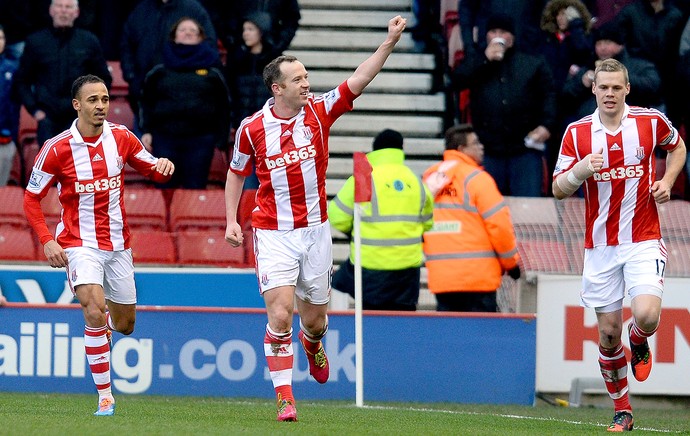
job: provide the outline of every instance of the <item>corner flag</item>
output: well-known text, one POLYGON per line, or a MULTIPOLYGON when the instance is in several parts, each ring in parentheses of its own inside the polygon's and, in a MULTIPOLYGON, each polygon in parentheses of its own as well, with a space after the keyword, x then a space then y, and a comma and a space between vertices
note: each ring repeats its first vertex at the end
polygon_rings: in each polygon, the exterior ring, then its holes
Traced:
POLYGON ((371 201, 372 195, 372 167, 364 152, 356 152, 353 156, 354 196, 353 246, 354 276, 355 322, 355 344, 356 390, 356 407, 363 407, 364 394, 363 353, 362 284, 361 239, 360 227, 361 223, 362 203, 371 201))
POLYGON ((371 201, 372 193, 372 181, 371 183, 372 168, 364 152, 355 152, 353 156, 353 171, 355 184, 354 191, 354 199, 355 203, 367 202, 371 201))

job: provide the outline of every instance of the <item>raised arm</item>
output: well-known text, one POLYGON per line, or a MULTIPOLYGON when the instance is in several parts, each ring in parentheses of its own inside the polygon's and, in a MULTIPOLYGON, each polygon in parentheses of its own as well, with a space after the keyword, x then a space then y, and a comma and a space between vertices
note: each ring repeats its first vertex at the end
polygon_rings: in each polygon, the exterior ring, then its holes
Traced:
POLYGON ((387 38, 370 57, 360 64, 353 74, 347 81, 348 86, 355 95, 360 95, 366 87, 376 76, 381 70, 385 62, 399 40, 406 25, 406 20, 399 15, 389 20, 387 38))

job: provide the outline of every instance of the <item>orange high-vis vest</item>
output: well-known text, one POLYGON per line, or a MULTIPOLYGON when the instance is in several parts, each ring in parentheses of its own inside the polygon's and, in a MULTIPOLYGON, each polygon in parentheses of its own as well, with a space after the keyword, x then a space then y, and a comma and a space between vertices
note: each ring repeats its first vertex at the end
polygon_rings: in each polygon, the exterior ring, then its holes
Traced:
POLYGON ((444 161, 433 166, 424 173, 424 180, 437 171, 443 171, 450 180, 434 197, 434 224, 432 229, 424 234, 424 249, 428 274, 428 288, 433 293, 472 291, 495 291, 500 285, 504 271, 514 268, 519 260, 510 212, 493 178, 464 153, 454 150, 446 150, 443 155, 444 161))

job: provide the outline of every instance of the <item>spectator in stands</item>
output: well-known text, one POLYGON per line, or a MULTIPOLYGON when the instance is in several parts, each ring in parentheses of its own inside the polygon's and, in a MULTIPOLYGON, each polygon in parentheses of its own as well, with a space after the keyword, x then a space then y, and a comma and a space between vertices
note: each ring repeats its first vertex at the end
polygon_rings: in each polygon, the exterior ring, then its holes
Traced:
MULTIPOLYGON (((265 66, 279 54, 265 37, 271 29, 271 16, 265 12, 253 12, 243 22, 242 44, 236 47, 234 51, 228 55, 228 60, 225 71, 227 83, 230 89, 232 104, 232 127, 233 135, 243 119, 259 110, 271 96, 271 94, 264 83, 262 74, 265 66)), ((258 180, 254 171, 244 182, 244 189, 258 189, 258 180)))
POLYGON ((497 312, 496 294, 505 271, 515 280, 520 279, 519 257, 516 245, 516 239, 509 210, 493 179, 481 166, 484 154, 484 148, 472 126, 467 123, 449 128, 446 132, 443 162, 435 164, 424 173, 424 180, 434 196, 434 228, 424 234, 424 250, 428 275, 428 287, 437 299, 437 311, 497 312))
POLYGON ((52 0, 49 9, 53 22, 52 27, 36 32, 28 36, 18 69, 15 75, 13 90, 15 96, 38 122, 37 139, 39 144, 69 128, 73 120, 72 98, 69 91, 72 82, 81 75, 92 74, 102 78, 109 88, 112 80, 98 40, 91 32, 73 27, 74 23, 79 14, 78 0, 52 0))
POLYGON ((430 52, 435 53, 443 43, 444 39, 442 31, 440 12, 440 1, 436 0, 413 0, 412 7, 415 19, 415 27, 410 31, 418 52, 430 52))
MULTIPOLYGON (((554 80, 557 102, 556 132, 562 132, 568 124, 568 118, 575 109, 565 104, 562 94, 565 82, 577 69, 579 65, 588 65, 593 57, 590 31, 591 25, 591 16, 585 5, 579 0, 551 0, 546 5, 541 19, 542 39, 541 51, 551 69, 554 80)), ((553 171, 558 150, 559 134, 554 134, 549 139, 546 146, 547 170, 553 171)))
POLYGON ((682 12, 676 8, 671 0, 637 0, 622 9, 614 21, 622 35, 622 41, 631 56, 647 59, 655 64, 661 78, 662 90, 662 97, 666 106, 666 113, 675 124, 679 124, 681 102, 678 98, 678 90, 676 85, 680 38, 685 24, 682 12))
MULTIPOLYGON (((207 11, 195 0, 141 0, 129 16, 124 26, 120 48, 121 64, 124 79, 129 84, 129 101, 135 116, 135 124, 138 125, 139 99, 145 76, 151 69, 162 61, 163 48, 167 44, 170 30, 175 23, 182 17, 189 17, 195 19, 203 28, 209 42, 216 43, 216 34, 207 11)), ((139 130, 137 125, 134 130, 139 130)))
POLYGON ((472 56, 476 52, 483 53, 487 44, 483 38, 491 29, 487 25, 489 18, 493 15, 501 13, 510 14, 515 19, 512 32, 520 50, 532 54, 539 54, 540 27, 539 29, 541 16, 546 0, 459 0, 458 11, 459 21, 464 49, 466 54, 472 56), (474 39, 475 31, 478 36, 478 41, 474 39))
MULTIPOLYGON (((428 189, 411 169, 404 164, 403 136, 395 130, 385 129, 374 138, 372 151, 366 155, 372 166, 372 202, 364 203, 360 231, 362 242, 361 253, 362 275, 362 300, 364 309, 379 310, 399 310, 416 311, 420 288, 420 271, 423 261, 422 234, 432 227, 433 198, 428 189)), ((328 211, 329 219, 333 227, 349 236, 353 230, 354 208, 354 177, 351 176, 329 204, 328 211)), ((333 276, 332 287, 354 297, 354 242, 352 242, 350 255, 333 276)))
POLYGON ((556 90, 559 94, 566 80, 571 74, 573 66, 588 64, 592 58, 592 42, 590 34, 591 22, 591 16, 583 3, 579 0, 551 0, 546 6, 542 15, 541 26, 543 33, 541 51, 552 71, 556 90))
MULTIPOLYGON (((124 25, 128 17, 140 0, 91 0, 92 15, 89 23, 81 23, 82 13, 75 24, 77 27, 90 26, 85 28, 93 32, 99 39, 106 60, 113 61, 120 61, 120 48, 124 25)), ((81 9, 83 9, 84 0, 80 0, 81 9)))
POLYGON ((0 186, 5 186, 9 179, 17 148, 16 144, 19 119, 19 107, 15 101, 11 98, 11 91, 13 78, 18 66, 18 61, 8 55, 5 49, 5 34, 3 26, 0 24, 0 186))
POLYGON ((141 100, 141 113, 142 143, 157 156, 164 157, 178 163, 175 175, 160 188, 206 189, 215 148, 226 149, 229 133, 230 105, 229 94, 222 72, 217 46, 208 40, 202 27, 194 18, 184 17, 174 24, 169 34, 170 39, 163 49, 163 63, 153 68, 145 78, 141 100))
POLYGON ((580 66, 572 77, 566 82, 563 93, 562 101, 565 105, 574 107, 572 117, 567 121, 571 122, 593 113, 596 108, 597 102, 592 96, 592 87, 596 66, 604 60, 613 58, 626 65, 631 86, 631 91, 626 100, 631 105, 663 109, 663 103, 661 93, 661 80, 655 65, 646 59, 631 56, 623 44, 622 35, 610 23, 594 31, 596 61, 587 65, 580 66))
POLYGON ((330 280, 332 268, 332 241, 327 217, 326 170, 328 163, 328 138, 330 127, 343 114, 352 110, 354 101, 379 73, 402 35, 407 21, 398 15, 389 21, 387 36, 375 52, 360 64, 352 75, 336 88, 318 97, 311 95, 307 70, 294 56, 279 56, 264 69, 264 80, 274 96, 253 116, 245 119, 237 133, 225 190, 228 223, 225 238, 234 248, 243 244, 243 231, 236 217, 244 178, 251 173, 254 161, 260 185, 257 192, 257 205, 252 214, 257 275, 260 291, 266 304, 268 320, 264 342, 269 372, 276 392, 279 421, 296 421, 297 417, 292 387, 293 354, 292 350, 293 314, 296 305, 300 318, 299 340, 307 355, 311 375, 320 383, 325 383, 329 377, 329 365, 322 343, 328 328, 327 308, 330 297, 330 280))
POLYGON ((271 28, 271 20, 270 15, 264 12, 256 12, 250 14, 243 22, 242 43, 236 47, 235 52, 229 53, 225 72, 232 99, 233 112, 232 117, 232 126, 235 130, 243 119, 259 110, 271 95, 263 81, 263 69, 271 61, 280 54, 265 38, 271 28))
POLYGON ((287 50, 296 34, 301 16, 298 0, 238 0, 233 3, 228 15, 223 19, 226 24, 224 31, 225 35, 223 42, 228 52, 232 52, 242 41, 243 26, 244 18, 255 12, 264 12, 270 14, 272 26, 270 32, 264 35, 265 40, 280 54, 287 50))
POLYGON ((665 115, 653 109, 629 107, 625 101, 631 87, 625 66, 614 59, 606 59, 595 69, 592 89, 598 105, 592 116, 570 125, 563 138, 557 166, 553 175, 553 193, 558 200, 568 197, 586 183, 586 223, 583 286, 580 294, 582 306, 594 308, 597 317, 599 337, 599 364, 607 390, 614 403, 615 415, 608 431, 629 431, 633 429, 633 416, 628 394, 627 361, 621 338, 624 323, 623 302, 626 292, 631 298, 632 320, 628 326, 632 374, 639 381, 646 380, 652 368, 652 356, 647 342, 659 326, 665 272, 668 256, 661 234, 657 205, 670 201, 672 188, 685 163, 687 150, 684 141, 665 115), (656 147, 668 152, 665 172, 661 180, 654 180, 656 147))
POLYGON ((84 340, 86 355, 99 396, 98 407, 94 415, 109 416, 115 414, 115 402, 111 389, 110 356, 113 330, 129 335, 133 332, 136 318, 136 293, 129 232, 124 205, 123 167, 127 163, 143 175, 159 182, 165 181, 174 171, 174 164, 165 158, 156 158, 148 153, 140 142, 126 127, 106 122, 110 102, 108 90, 103 80, 92 75, 76 78, 71 88, 73 110, 77 110, 77 117, 70 129, 46 142, 35 162, 24 196, 24 210, 29 223, 38 237, 49 264, 54 268, 66 268, 69 285, 82 308, 85 321, 84 340), (54 237, 49 231, 40 202, 57 181, 62 216, 54 237))
POLYGON ((505 14, 494 14, 487 20, 486 49, 466 57, 455 70, 452 77, 454 88, 458 90, 469 89, 471 114, 474 126, 485 147, 485 169, 496 181, 500 191, 504 195, 537 197, 542 195, 544 182, 543 159, 546 141, 550 138, 556 115, 556 96, 551 71, 543 57, 526 54, 515 47, 514 27, 512 18, 505 14))
POLYGON ((598 28, 609 22, 613 21, 614 19, 623 8, 636 0, 588 0, 587 5, 589 10, 593 16, 593 27, 598 28))
POLYGON ((0 3, 0 24, 4 29, 6 41, 6 56, 14 59, 18 61, 21 57, 24 48, 26 37, 33 31, 39 29, 33 29, 31 6, 30 2, 26 0, 5 0, 0 3))

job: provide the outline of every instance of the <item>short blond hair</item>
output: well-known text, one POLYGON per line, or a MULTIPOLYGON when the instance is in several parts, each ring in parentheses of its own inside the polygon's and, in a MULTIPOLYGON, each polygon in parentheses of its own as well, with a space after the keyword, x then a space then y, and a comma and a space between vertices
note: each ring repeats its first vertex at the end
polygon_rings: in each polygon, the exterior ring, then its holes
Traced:
POLYGON ((594 76, 595 76, 594 80, 595 84, 599 72, 623 72, 626 85, 629 84, 629 76, 627 68, 620 62, 612 58, 604 60, 595 68, 594 76))

